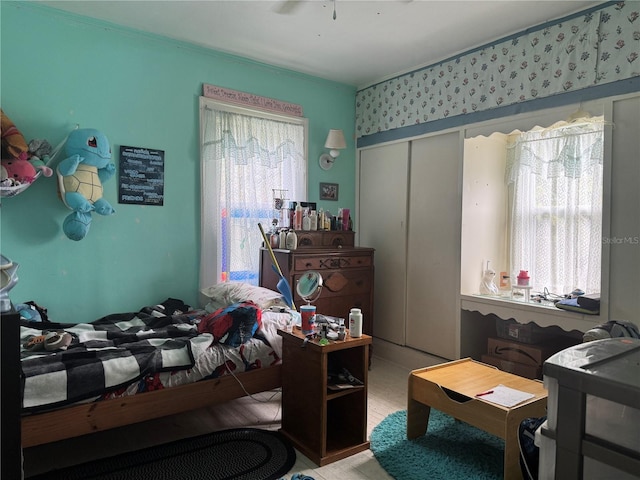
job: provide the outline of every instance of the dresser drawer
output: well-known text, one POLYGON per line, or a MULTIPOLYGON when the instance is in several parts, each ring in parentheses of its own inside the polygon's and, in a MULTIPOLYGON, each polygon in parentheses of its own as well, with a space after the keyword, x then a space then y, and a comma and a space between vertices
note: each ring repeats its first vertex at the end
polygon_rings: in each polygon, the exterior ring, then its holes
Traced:
POLYGON ((298 231, 297 229, 296 233, 298 240, 298 248, 305 248, 310 247, 321 248, 319 247, 336 248, 354 246, 355 232, 351 231, 298 231))
POLYGON ((294 261, 294 270, 297 271, 316 270, 320 271, 330 269, 360 268, 365 267, 369 267, 372 263, 372 259, 370 255, 353 255, 337 256, 332 256, 296 257, 294 261))
MULTIPOLYGON (((333 297, 346 295, 367 294, 372 290, 372 272, 368 269, 354 269, 352 270, 322 271, 323 282, 323 286, 321 294, 321 298, 333 297)), ((305 273, 299 273, 294 276, 294 286, 298 281, 305 273)), ((296 292, 296 299, 298 297, 296 292)))

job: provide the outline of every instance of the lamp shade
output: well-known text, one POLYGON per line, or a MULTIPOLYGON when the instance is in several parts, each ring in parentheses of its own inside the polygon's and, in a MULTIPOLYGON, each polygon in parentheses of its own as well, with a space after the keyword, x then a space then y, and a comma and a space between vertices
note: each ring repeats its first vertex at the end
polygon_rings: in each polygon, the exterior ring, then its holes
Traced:
POLYGON ((325 148, 334 149, 332 150, 346 149, 346 143, 343 131, 338 129, 330 129, 325 142, 325 148))

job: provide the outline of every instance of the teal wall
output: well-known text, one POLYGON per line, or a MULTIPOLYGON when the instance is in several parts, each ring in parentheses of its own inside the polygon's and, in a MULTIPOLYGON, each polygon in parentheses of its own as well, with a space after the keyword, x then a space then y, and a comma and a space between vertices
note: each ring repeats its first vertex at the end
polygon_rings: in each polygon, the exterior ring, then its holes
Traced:
POLYGON ((339 202, 318 202, 320 206, 335 212, 338 206, 355 209, 355 172, 354 109, 355 87, 336 83, 101 22, 22 2, 0 2, 1 30, 1 107, 28 139, 43 138, 55 146, 76 126, 99 129, 109 137, 117 166, 119 145, 165 150, 165 195, 163 207, 117 204, 117 176, 106 183, 104 197, 116 207, 116 214, 107 218, 95 215, 87 237, 77 243, 66 238, 61 229, 63 220, 70 212, 58 198, 55 177, 41 178, 19 196, 1 199, 1 253, 20 264, 18 283, 9 296, 14 304, 32 300, 47 308, 53 321, 88 321, 113 312, 131 311, 174 297, 196 306, 198 296, 200 216, 198 100, 203 82, 301 105, 309 122, 309 201, 318 201, 318 182, 340 183, 339 202), (329 172, 322 171, 317 163, 329 128, 343 128, 349 145, 329 172))

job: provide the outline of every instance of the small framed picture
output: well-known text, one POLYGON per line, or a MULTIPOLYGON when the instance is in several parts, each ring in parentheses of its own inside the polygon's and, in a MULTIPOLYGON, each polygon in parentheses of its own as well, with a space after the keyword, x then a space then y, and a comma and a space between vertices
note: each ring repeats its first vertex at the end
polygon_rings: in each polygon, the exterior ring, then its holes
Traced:
POLYGON ((338 191, 339 185, 334 183, 322 183, 321 181, 319 191, 320 189, 320 200, 325 200, 338 201, 338 191))

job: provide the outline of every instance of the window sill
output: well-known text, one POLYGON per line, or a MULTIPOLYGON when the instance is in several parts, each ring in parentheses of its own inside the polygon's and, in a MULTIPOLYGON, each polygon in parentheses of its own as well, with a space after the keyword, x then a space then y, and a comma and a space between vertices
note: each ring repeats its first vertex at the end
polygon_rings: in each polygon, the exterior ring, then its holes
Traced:
POLYGON ((476 311, 484 315, 493 314, 504 320, 513 319, 522 324, 533 323, 541 327, 556 326, 567 332, 576 330, 582 333, 599 324, 607 321, 601 315, 587 315, 565 311, 551 306, 511 299, 510 297, 496 297, 484 295, 472 295, 460 294, 461 310, 476 311))

